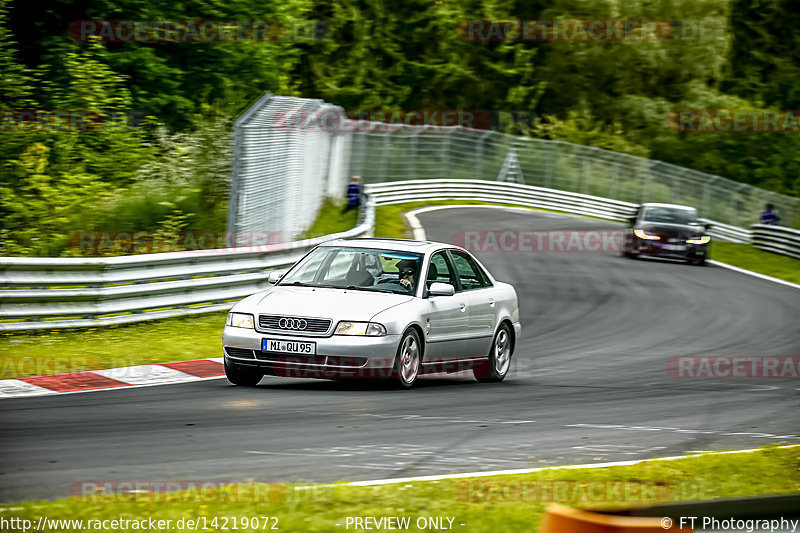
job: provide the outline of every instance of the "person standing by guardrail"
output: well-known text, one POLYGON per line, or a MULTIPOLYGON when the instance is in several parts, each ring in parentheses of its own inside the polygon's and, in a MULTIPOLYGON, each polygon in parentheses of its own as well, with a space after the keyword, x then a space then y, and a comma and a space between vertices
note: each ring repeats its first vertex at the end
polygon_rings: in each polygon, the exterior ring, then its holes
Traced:
POLYGON ((762 212, 761 217, 761 223, 768 225, 778 225, 780 221, 780 218, 774 208, 773 204, 769 203, 765 205, 766 209, 762 212))
POLYGON ((358 209, 360 205, 361 189, 361 183, 360 176, 353 176, 347 188, 347 204, 344 210, 345 213, 351 209, 358 209))

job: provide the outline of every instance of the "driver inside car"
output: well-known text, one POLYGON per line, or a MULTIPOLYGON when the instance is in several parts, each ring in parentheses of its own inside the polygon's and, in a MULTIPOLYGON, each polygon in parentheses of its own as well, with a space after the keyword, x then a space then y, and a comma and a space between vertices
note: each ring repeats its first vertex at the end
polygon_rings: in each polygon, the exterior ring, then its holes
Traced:
POLYGON ((409 260, 402 260, 397 263, 397 265, 399 276, 399 283, 405 288, 411 290, 413 289, 415 273, 416 273, 416 262, 409 260))

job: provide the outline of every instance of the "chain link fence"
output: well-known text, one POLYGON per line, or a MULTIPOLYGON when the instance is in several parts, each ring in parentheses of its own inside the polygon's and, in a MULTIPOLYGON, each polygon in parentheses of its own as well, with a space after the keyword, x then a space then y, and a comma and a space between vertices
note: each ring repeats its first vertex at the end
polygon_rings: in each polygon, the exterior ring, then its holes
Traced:
POLYGON ((324 197, 342 197, 350 176, 359 176, 363 183, 380 183, 404 180, 437 179, 476 179, 506 181, 609 198, 627 202, 663 202, 695 206, 706 219, 744 228, 759 222, 759 215, 767 202, 775 205, 785 225, 793 225, 800 210, 800 199, 659 161, 564 142, 536 139, 459 126, 396 124, 349 119, 341 108, 316 100, 266 95, 237 121, 229 226, 229 231, 266 230, 281 232, 287 241, 295 237, 312 222, 324 197))
MULTIPOLYGON (((309 126, 317 115, 333 111, 338 113, 338 109, 320 100, 303 99, 266 94, 242 115, 234 125, 233 165, 228 216, 228 230, 244 237, 248 232, 267 230, 284 242, 290 242, 313 222, 325 197, 342 196, 346 176, 339 174, 344 167, 338 158, 342 153, 340 145, 348 139, 309 126), (286 122, 290 117, 304 117, 298 125, 286 122)), ((237 247, 246 243, 236 242, 237 247)))

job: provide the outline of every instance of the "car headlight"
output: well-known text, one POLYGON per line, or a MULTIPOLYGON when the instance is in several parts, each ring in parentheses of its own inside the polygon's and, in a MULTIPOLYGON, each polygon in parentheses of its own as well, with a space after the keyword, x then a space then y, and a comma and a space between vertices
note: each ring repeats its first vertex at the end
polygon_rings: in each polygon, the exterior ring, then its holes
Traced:
POLYGON ((340 335, 363 336, 383 336, 387 335, 386 329, 382 324, 369 322, 361 322, 341 321, 337 326, 334 335, 340 335))
POLYGON ((691 239, 687 239, 686 243, 691 244, 705 244, 709 242, 711 237, 706 235, 698 237, 691 239))
POLYGON ((228 314, 226 325, 234 327, 245 328, 250 329, 254 329, 254 322, 253 315, 249 314, 232 312, 228 314))
POLYGON ((634 234, 638 237, 642 239, 651 240, 660 240, 660 236, 647 234, 644 230, 639 229, 635 229, 634 234))

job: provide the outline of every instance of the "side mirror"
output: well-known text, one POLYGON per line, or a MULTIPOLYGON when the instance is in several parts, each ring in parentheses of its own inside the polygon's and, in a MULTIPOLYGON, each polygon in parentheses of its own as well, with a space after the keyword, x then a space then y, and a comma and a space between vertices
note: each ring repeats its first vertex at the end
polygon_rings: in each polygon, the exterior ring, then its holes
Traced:
POLYGON ((430 296, 452 296, 456 293, 453 285, 445 283, 433 282, 428 292, 430 296))
POLYGON ((637 216, 632 216, 628 218, 628 224, 632 226, 636 224, 637 220, 637 216))
POLYGON ((288 271, 288 269, 280 269, 274 270, 269 272, 267 280, 269 284, 273 285, 277 283, 288 271))

